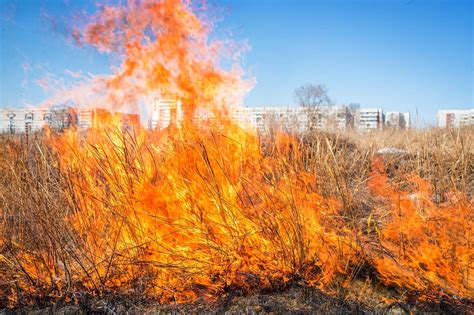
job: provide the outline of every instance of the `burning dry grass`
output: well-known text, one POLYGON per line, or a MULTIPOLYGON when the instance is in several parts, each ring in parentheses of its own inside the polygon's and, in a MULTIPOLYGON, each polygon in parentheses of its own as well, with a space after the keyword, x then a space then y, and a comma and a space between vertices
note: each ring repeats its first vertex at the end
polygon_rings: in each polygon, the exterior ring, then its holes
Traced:
POLYGON ((118 122, 106 122, 84 134, 71 130, 58 136, 3 137, 0 162, 1 254, 0 258, 2 305, 11 307, 40 301, 77 300, 80 294, 134 296, 144 296, 165 303, 180 303, 221 298, 235 292, 249 293, 278 291, 296 285, 319 288, 328 294, 369 304, 374 302, 354 292, 360 282, 372 283, 365 290, 375 286, 391 288, 392 293, 379 296, 374 300, 402 301, 414 296, 419 300, 438 301, 447 297, 453 301, 473 298, 473 237, 472 233, 474 174, 472 130, 398 132, 391 134, 394 143, 408 153, 379 157, 376 144, 383 144, 384 134, 371 134, 371 142, 334 135, 316 134, 295 138, 281 134, 262 139, 234 125, 173 128, 159 132, 122 128, 118 122))
POLYGON ((262 138, 224 119, 250 88, 252 80, 245 80, 238 61, 240 50, 211 36, 212 25, 190 1, 171 0, 153 1, 123 1, 115 6, 103 5, 74 29, 72 36, 79 45, 89 45, 101 52, 110 54, 116 62, 110 75, 88 77, 70 89, 62 89, 44 104, 76 104, 93 108, 105 106, 115 111, 128 111, 159 96, 182 101, 182 118, 177 109, 171 111, 170 127, 162 131, 148 131, 141 128, 125 128, 117 117, 110 115, 85 132, 70 129, 61 134, 13 138, 3 137, 0 150, 0 290, 2 307, 60 301, 82 303, 85 297, 143 297, 168 304, 215 300, 241 293, 273 292, 296 286, 319 289, 327 294, 368 303, 385 299, 438 301, 444 299, 453 303, 473 298, 473 238, 471 225, 473 213, 473 129, 458 131, 418 131, 365 136, 312 134, 296 137, 278 133, 262 138), (376 143, 399 147, 408 153, 379 158, 376 143), (218 121, 194 125, 197 109, 218 121), (367 294, 373 287, 393 288, 395 294, 367 294), (234 50, 229 58, 222 60, 223 49, 234 50), (365 296, 359 293, 361 283, 367 283, 365 296))

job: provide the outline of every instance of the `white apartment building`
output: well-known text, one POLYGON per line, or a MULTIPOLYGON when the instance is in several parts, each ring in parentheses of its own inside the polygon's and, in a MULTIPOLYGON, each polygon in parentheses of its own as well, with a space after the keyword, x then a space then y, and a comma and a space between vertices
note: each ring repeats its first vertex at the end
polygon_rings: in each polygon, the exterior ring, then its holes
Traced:
MULTIPOLYGON (((14 134, 34 132, 42 130, 46 126, 56 130, 62 130, 74 125, 82 129, 90 128, 97 120, 100 115, 111 115, 110 111, 103 109, 77 109, 66 107, 53 107, 46 109, 36 109, 38 108, 28 109, 23 108, 17 109, 0 109, 0 133, 7 133, 14 134)), ((139 124, 139 116, 132 114, 125 114, 119 113, 123 123, 128 126, 139 124)))
POLYGON ((474 109, 454 110, 449 109, 447 110, 439 110, 437 114, 438 123, 438 127, 443 128, 456 128, 466 126, 474 125, 474 109))
POLYGON ((238 123, 253 127, 261 132, 268 132, 275 127, 289 132, 297 132, 305 122, 307 118, 303 115, 303 111, 298 107, 292 107, 276 106, 268 107, 246 107, 237 109, 233 111, 232 118, 238 123))
POLYGON ((408 112, 386 112, 384 116, 385 116, 385 127, 390 129, 409 129, 410 127, 410 113, 408 112))
POLYGON ((179 124, 183 119, 183 113, 182 108, 181 101, 176 99, 165 99, 159 98, 154 100, 154 102, 148 124, 150 129, 162 129, 174 124, 180 125, 179 124))
POLYGON ((403 112, 400 114, 402 114, 405 125, 405 129, 410 129, 412 127, 411 122, 411 117, 409 112, 403 112))
POLYGON ((275 106, 267 107, 246 107, 235 110, 232 116, 234 120, 242 124, 249 125, 261 132, 268 132, 273 129, 277 129, 292 133, 298 133, 312 129, 337 130, 344 130, 350 125, 351 117, 349 109, 345 107, 330 107, 310 108, 290 106, 275 106))
POLYGON ((351 126, 352 118, 352 112, 345 106, 336 106, 334 107, 323 107, 320 111, 322 115, 321 119, 318 119, 318 122, 320 122, 320 128, 327 130, 344 130, 351 126))
MULTIPOLYGON (((283 130, 290 133, 298 133, 312 129, 328 129, 341 130, 345 129, 349 126, 351 114, 350 110, 346 106, 335 107, 306 108, 298 106, 262 106, 258 107, 240 107, 230 110, 229 114, 229 118, 246 127, 254 128, 259 131, 266 133, 276 129, 283 130)), ((154 100, 148 122, 149 129, 162 129, 167 127, 171 124, 175 124, 179 126, 184 118, 182 105, 180 101, 176 99, 170 99, 158 98, 154 100)), ((213 120, 214 114, 204 108, 197 108, 193 120, 195 124, 199 124, 204 121, 213 120)))
POLYGON ((87 129, 93 126, 97 126, 101 124, 103 120, 106 120, 113 117, 118 118, 123 127, 128 128, 139 125, 140 123, 140 116, 137 114, 127 114, 119 112, 114 112, 106 109, 100 108, 86 108, 82 109, 71 109, 72 114, 75 125, 82 129, 87 129))
POLYGON ((0 109, 0 133, 9 133, 13 134, 18 133, 27 133, 34 132, 40 130, 47 125, 51 125, 53 118, 53 114, 51 110, 43 109, 28 109, 23 108, 19 109, 0 109))
MULTIPOLYGON (((247 127, 254 128, 260 132, 267 133, 277 130, 281 130, 290 133, 299 133, 316 129, 329 131, 344 130, 353 126, 356 131, 364 132, 374 130, 380 130, 384 127, 398 129, 408 129, 410 125, 410 114, 406 112, 388 112, 384 115, 383 111, 378 108, 362 108, 352 111, 344 106, 309 108, 294 106, 264 106, 262 107, 240 107, 230 112, 229 118, 247 127)), ((0 133, 21 133, 38 131, 46 126, 60 130, 67 128, 73 124, 82 129, 90 128, 99 116, 111 113, 105 109, 77 109, 60 107, 47 109, 0 109, 0 133)), ((156 99, 147 126, 152 129, 162 129, 172 125, 179 126, 184 118, 181 102, 177 100, 163 99, 156 99)), ((438 113, 439 127, 456 127, 468 125, 474 125, 474 109, 469 110, 445 110, 438 113)), ((139 116, 131 114, 119 114, 123 122, 129 125, 139 125, 139 116)), ((200 110, 195 113, 194 122, 198 124, 213 117, 212 113, 200 110)))
POLYGON ((81 110, 77 110, 75 119, 76 119, 77 126, 82 129, 86 129, 91 127, 93 123, 94 115, 94 109, 83 109, 81 110))
POLYGON ((384 117, 382 109, 376 108, 360 108, 354 112, 354 126, 357 131, 364 132, 368 131, 379 130, 383 128, 384 117))

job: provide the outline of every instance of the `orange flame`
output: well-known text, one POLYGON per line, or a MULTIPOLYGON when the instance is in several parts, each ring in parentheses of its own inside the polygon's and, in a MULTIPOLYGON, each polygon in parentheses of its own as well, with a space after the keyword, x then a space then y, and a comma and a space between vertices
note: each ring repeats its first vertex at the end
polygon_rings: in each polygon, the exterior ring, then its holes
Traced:
MULTIPOLYGON (((186 301, 195 298, 196 288, 201 288, 209 298, 223 292, 227 286, 236 285, 247 289, 269 287, 274 283, 296 275, 319 284, 329 283, 357 253, 349 230, 336 228, 336 214, 341 205, 337 200, 320 197, 314 190, 315 176, 296 169, 279 155, 265 157, 256 136, 228 123, 222 131, 188 129, 173 133, 167 131, 150 133, 139 129, 133 140, 116 128, 119 124, 106 124, 90 130, 84 140, 73 130, 54 142, 60 153, 64 172, 72 181, 73 201, 78 210, 68 218, 84 245, 81 261, 89 261, 94 274, 83 275, 81 281, 91 288, 118 286, 146 276, 153 285, 149 294, 167 299, 186 301)), ((282 144, 282 152, 288 152, 288 144, 297 145, 292 138, 284 137, 276 141, 282 144)))
POLYGON ((465 195, 454 192, 444 205, 436 205, 432 200, 432 192, 429 184, 417 175, 411 175, 407 177, 407 184, 411 184, 411 189, 398 189, 388 183, 387 175, 382 169, 381 161, 377 160, 374 164, 374 172, 369 185, 372 191, 386 200, 384 211, 390 214, 390 221, 383 226, 380 237, 380 243, 384 249, 385 253, 375 257, 375 265, 385 282, 420 291, 445 291, 461 296, 473 296, 474 279, 472 278, 474 253, 472 249, 473 235, 472 236, 473 209, 472 202, 467 201, 465 195))
POLYGON ((223 43, 210 36, 211 25, 198 17, 191 9, 192 5, 187 1, 170 0, 154 1, 140 1, 130 0, 127 4, 114 7, 105 6, 80 28, 76 27, 73 36, 79 45, 90 45, 102 52, 119 56, 123 60, 112 76, 96 77, 91 84, 96 86, 94 96, 102 96, 100 103, 95 100, 91 101, 92 107, 103 106, 116 110, 123 110, 139 103, 141 98, 160 96, 166 98, 177 98, 182 101, 186 120, 191 121, 197 107, 205 108, 217 114, 225 112, 232 106, 239 105, 243 96, 252 86, 252 80, 246 81, 241 79, 242 72, 237 62, 238 51, 229 56, 232 64, 230 72, 220 69, 223 43))
POLYGON ((126 294, 138 291, 166 302, 185 302, 199 298, 214 299, 235 286, 248 290, 280 287, 294 279, 326 289, 342 277, 348 284, 362 263, 372 263, 385 283, 415 290, 438 290, 473 298, 472 203, 460 194, 454 194, 444 206, 432 203, 429 184, 415 175, 409 176, 404 189, 398 187, 386 176, 382 161, 375 161, 368 188, 380 201, 380 223, 374 224, 370 215, 367 225, 376 227, 374 233, 350 224, 342 214, 344 202, 335 196, 323 196, 318 190, 316 175, 303 166, 305 144, 288 135, 277 134, 270 150, 264 150, 257 136, 225 119, 193 125, 194 110, 201 107, 223 116, 229 108, 238 104, 250 85, 236 65, 228 72, 219 67, 220 42, 209 40, 210 29, 191 9, 190 3, 176 0, 130 1, 125 6, 104 6, 83 29, 76 29, 74 35, 78 43, 92 45, 102 52, 118 54, 124 59, 114 75, 95 78, 91 83, 97 100, 87 106, 98 108, 106 104, 117 111, 138 104, 140 97, 159 95, 181 99, 185 110, 185 122, 182 128, 171 127, 161 131, 148 131, 135 124, 126 129, 120 116, 98 112, 98 121, 85 133, 70 129, 57 136, 49 136, 48 142, 58 156, 58 170, 67 183, 64 193, 71 211, 55 221, 65 234, 38 249, 30 249, 19 241, 11 245, 17 264, 18 285, 27 291, 54 287, 56 295, 66 294, 71 286, 99 294, 110 291, 126 294))

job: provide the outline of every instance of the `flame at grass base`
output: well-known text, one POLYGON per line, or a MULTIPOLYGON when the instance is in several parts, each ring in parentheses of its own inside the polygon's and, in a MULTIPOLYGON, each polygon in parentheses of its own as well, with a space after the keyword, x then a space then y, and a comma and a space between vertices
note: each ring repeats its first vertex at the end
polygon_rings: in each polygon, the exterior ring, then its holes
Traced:
MULTIPOLYGON (((251 84, 241 78, 242 74, 236 65, 227 71, 221 70, 219 57, 223 44, 209 39, 210 24, 204 24, 192 10, 190 2, 174 0, 132 1, 116 7, 105 6, 73 34, 78 43, 91 45, 100 51, 117 55, 122 62, 111 76, 98 76, 52 98, 50 103, 68 100, 94 108, 110 104, 109 109, 120 110, 137 105, 140 97, 154 97, 158 94, 182 100, 185 114, 180 129, 173 126, 161 131, 148 131, 138 127, 128 128, 114 115, 103 117, 86 132, 72 129, 23 146, 13 140, 0 157, 1 192, 12 198, 0 198, 1 223, 0 228, 0 294, 10 296, 10 305, 28 303, 40 298, 55 300, 78 293, 144 295, 166 302, 185 302, 201 298, 215 300, 235 288, 249 292, 268 289, 280 289, 291 283, 300 282, 332 292, 351 283, 363 266, 373 266, 380 282, 416 291, 441 292, 473 298, 473 204, 464 193, 455 193, 443 206, 432 203, 428 183, 417 177, 405 178, 400 186, 390 182, 380 165, 375 163, 372 174, 354 185, 366 187, 368 198, 377 201, 365 208, 358 204, 350 188, 355 184, 338 178, 339 164, 320 180, 336 178, 334 194, 323 193, 318 182, 316 150, 310 141, 277 133, 273 139, 262 139, 225 119, 232 107, 240 102, 251 84), (195 111, 199 106, 214 114, 215 120, 193 125, 195 111)), ((336 161, 334 149, 326 152, 336 161)))
POLYGON ((332 292, 339 283, 348 287, 362 265, 374 265, 379 282, 435 296, 438 291, 472 299, 472 238, 471 229, 473 205, 458 194, 439 207, 430 201, 429 185, 419 177, 410 176, 401 189, 387 179, 380 161, 375 162, 368 186, 380 206, 365 217, 367 224, 356 225, 338 196, 321 196, 317 187, 317 176, 305 167, 308 149, 304 143, 286 135, 278 135, 271 145, 264 147, 256 135, 228 122, 196 128, 190 125, 182 128, 151 132, 143 129, 123 129, 118 119, 105 122, 83 134, 73 130, 47 140, 58 158, 54 160, 64 182, 61 192, 66 209, 59 217, 57 213, 44 213, 40 220, 46 223, 35 228, 36 244, 18 233, 4 237, 3 248, 7 248, 2 267, 8 266, 7 280, 32 296, 48 296, 54 299, 78 291, 100 295, 110 292, 127 295, 143 295, 168 303, 216 299, 237 288, 246 292, 277 290, 297 281, 332 292))
POLYGON ((295 139, 283 136, 278 139, 272 152, 264 153, 256 136, 231 123, 217 128, 186 128, 155 132, 140 130, 124 133, 117 125, 104 125, 90 131, 84 139, 79 139, 78 133, 72 132, 54 141, 54 145, 60 152, 61 172, 70 180, 70 206, 78 209, 66 218, 73 229, 81 248, 79 256, 87 271, 81 272, 80 279, 90 289, 103 289, 109 287, 126 288, 146 278, 146 293, 169 300, 188 301, 198 296, 217 297, 230 285, 250 289, 279 286, 294 275, 322 284, 328 283, 349 263, 355 262, 357 251, 354 233, 341 225, 337 218, 341 205, 335 198, 322 198, 315 190, 315 176, 300 169, 300 156, 295 139))
POLYGON ((375 258, 375 265, 382 278, 386 283, 408 288, 419 291, 436 291, 440 290, 461 296, 474 297, 474 280, 473 274, 474 268, 473 264, 474 260, 472 223, 474 222, 474 207, 464 194, 451 192, 446 203, 442 206, 438 206, 433 201, 430 184, 417 175, 410 175, 403 184, 408 187, 403 190, 397 189, 395 185, 390 185, 380 160, 374 162, 374 168, 369 187, 375 195, 380 196, 386 200, 386 205, 382 211, 390 214, 390 220, 385 224, 380 232, 379 239, 381 245, 387 253, 375 258))

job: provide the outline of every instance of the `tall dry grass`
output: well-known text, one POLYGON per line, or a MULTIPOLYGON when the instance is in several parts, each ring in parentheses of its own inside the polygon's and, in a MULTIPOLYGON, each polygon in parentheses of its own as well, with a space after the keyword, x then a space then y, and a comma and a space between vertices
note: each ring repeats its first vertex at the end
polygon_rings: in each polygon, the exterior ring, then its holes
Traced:
POLYGON ((472 233, 467 226, 472 220, 474 181, 474 131, 470 128, 458 130, 421 130, 376 132, 362 135, 350 133, 339 134, 311 133, 296 139, 282 135, 240 142, 239 137, 228 139, 217 131, 197 135, 192 133, 179 136, 148 134, 145 142, 132 132, 107 131, 107 137, 89 138, 84 152, 66 142, 59 150, 40 134, 25 136, 0 136, 0 260, 2 305, 21 305, 32 301, 70 299, 79 293, 100 294, 148 295, 169 302, 224 295, 233 288, 250 292, 254 290, 278 290, 294 282, 302 282, 332 292, 344 293, 358 277, 369 275, 382 283, 414 291, 435 293, 440 291, 472 298, 472 233), (417 252, 434 242, 442 249, 437 257, 441 265, 429 266, 417 252), (383 155, 383 171, 373 165, 381 155, 376 152, 382 147, 395 147, 405 152, 383 155), (154 212, 163 205, 176 207, 185 218, 154 212), (433 189, 423 195, 418 185, 406 177, 417 175, 433 189), (190 232, 174 241, 163 241, 168 235, 161 232, 177 233, 177 227, 190 232), (452 211, 460 218, 456 222, 441 214, 444 209, 452 211), (402 231, 405 220, 417 223, 417 229, 402 231), (460 232, 448 239, 440 239, 455 226, 460 232), (150 193, 148 204, 136 201, 137 195, 146 198, 150 193), (452 198, 453 193, 463 197, 462 204, 452 198), (147 187, 158 194, 144 190, 137 192, 140 187, 147 187), (411 253, 409 257, 400 253, 401 248, 411 253), (432 225, 430 220, 438 220, 442 225, 432 225), (386 174, 379 178, 375 170, 386 174), (173 176, 172 185, 165 179, 173 176), (396 198, 404 201, 397 206, 396 198), (409 235, 413 230, 421 235, 409 235))

